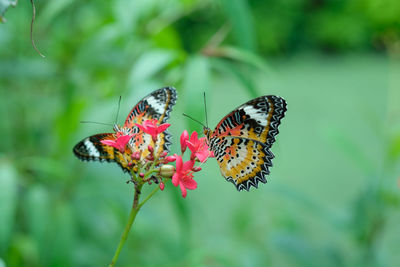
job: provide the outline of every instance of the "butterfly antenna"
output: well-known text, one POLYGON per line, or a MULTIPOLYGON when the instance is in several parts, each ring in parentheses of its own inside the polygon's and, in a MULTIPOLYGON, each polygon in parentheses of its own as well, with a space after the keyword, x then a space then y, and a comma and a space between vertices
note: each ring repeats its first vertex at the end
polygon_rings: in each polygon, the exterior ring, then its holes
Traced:
POLYGON ((200 124, 204 127, 206 127, 204 124, 199 121, 184 113, 182 114, 187 117, 200 124))
POLYGON ((204 101, 205 115, 206 125, 208 129, 208 121, 207 110, 206 99, 206 95, 204 91, 203 93, 204 93, 203 95, 204 101))
POLYGON ((97 122, 91 121, 80 121, 80 123, 90 123, 103 125, 114 126, 112 124, 108 123, 97 122))
POLYGON ((115 123, 116 125, 118 121, 119 110, 120 110, 121 96, 119 96, 119 98, 117 112, 115 123))

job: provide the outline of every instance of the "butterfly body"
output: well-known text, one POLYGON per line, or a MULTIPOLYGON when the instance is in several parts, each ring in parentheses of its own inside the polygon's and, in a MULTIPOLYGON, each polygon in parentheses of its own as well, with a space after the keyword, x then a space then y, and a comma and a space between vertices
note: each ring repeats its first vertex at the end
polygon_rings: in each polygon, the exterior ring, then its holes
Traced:
POLYGON ((156 140, 153 140, 151 136, 142 132, 135 124, 141 124, 147 120, 156 120, 159 125, 165 122, 168 118, 173 106, 176 102, 177 94, 175 89, 171 87, 166 87, 157 90, 142 99, 130 112, 123 126, 115 124, 113 128, 115 133, 103 133, 90 136, 79 142, 73 149, 74 154, 81 160, 94 161, 105 161, 118 163, 122 169, 126 172, 130 171, 136 165, 132 163, 131 155, 135 152, 140 152, 141 156, 139 160, 143 162, 145 158, 149 153, 148 146, 153 146, 155 155, 159 155, 164 151, 168 151, 170 143, 169 139, 169 135, 167 131, 159 134, 156 140), (121 137, 129 139, 122 149, 117 148, 103 143, 105 141, 117 141, 121 137))
POLYGON ((270 173, 269 169, 272 165, 272 160, 274 156, 270 150, 271 146, 275 141, 275 136, 279 133, 278 128, 286 110, 286 103, 284 99, 278 96, 268 95, 251 100, 240 106, 224 117, 213 131, 205 126, 204 132, 209 148, 213 153, 219 165, 222 174, 226 179, 234 184, 239 191, 244 189, 248 191, 252 187, 258 187, 258 182, 267 183, 266 176, 270 173))

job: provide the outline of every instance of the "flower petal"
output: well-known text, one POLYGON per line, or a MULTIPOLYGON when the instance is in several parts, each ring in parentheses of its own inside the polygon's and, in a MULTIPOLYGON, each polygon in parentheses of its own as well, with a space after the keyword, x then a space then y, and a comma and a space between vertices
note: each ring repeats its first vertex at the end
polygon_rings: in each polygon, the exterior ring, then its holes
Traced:
POLYGON ((174 155, 176 159, 176 172, 178 173, 182 172, 182 164, 183 166, 182 162, 183 164, 182 158, 179 154, 179 156, 176 154, 174 154, 174 155))
POLYGON ((173 177, 172 178, 172 182, 174 186, 178 186, 179 182, 179 174, 178 173, 174 173, 173 177))
POLYGON ((182 172, 184 172, 188 170, 192 170, 193 166, 194 166, 195 162, 194 160, 188 160, 190 161, 185 161, 187 162, 183 163, 182 169, 182 172))
POLYGON ((125 147, 130 140, 133 136, 134 135, 126 135, 122 136, 118 138, 117 137, 116 143, 122 147, 125 147))
POLYGON ((171 124, 165 123, 157 127, 157 132, 160 133, 164 132, 171 124))
POLYGON ((101 140, 100 142, 106 145, 112 146, 115 147, 116 145, 116 141, 114 140, 101 140))
POLYGON ((190 141, 192 144, 196 144, 198 141, 198 135, 196 131, 195 131, 191 134, 190 141))
POLYGON ((197 188, 197 183, 194 179, 190 178, 188 179, 186 179, 183 181, 182 182, 185 188, 190 189, 188 190, 193 190, 197 188))
POLYGON ((210 154, 210 152, 206 149, 200 151, 196 153, 195 154, 197 158, 198 158, 200 162, 204 163, 208 158, 210 154))
POLYGON ((181 135, 180 138, 180 142, 182 155, 186 150, 187 146, 187 142, 189 138, 189 134, 188 134, 187 130, 184 130, 181 135))
POLYGON ((180 190, 181 188, 183 198, 185 198, 187 194, 187 193, 186 189, 182 183, 180 183, 180 190))

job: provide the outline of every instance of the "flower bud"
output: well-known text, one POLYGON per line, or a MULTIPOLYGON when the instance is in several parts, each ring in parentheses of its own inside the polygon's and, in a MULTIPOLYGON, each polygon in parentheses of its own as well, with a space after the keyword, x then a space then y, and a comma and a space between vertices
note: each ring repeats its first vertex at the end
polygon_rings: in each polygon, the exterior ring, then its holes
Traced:
POLYGON ((162 152, 163 153, 159 156, 162 158, 166 157, 168 153, 169 152, 166 151, 162 152))
POLYGON ((165 185, 162 181, 159 186, 161 191, 163 191, 165 187, 165 185))
POLYGON ((154 152, 154 148, 150 145, 148 146, 148 150, 151 154, 152 153, 154 152))
POLYGON ((140 174, 139 172, 139 176, 142 178, 144 178, 145 174, 141 172, 140 174))
POLYGON ((189 135, 187 131, 188 130, 184 130, 181 135, 180 138, 181 149, 182 155, 186 150, 187 146, 186 141, 190 140, 189 139, 189 135))
POLYGON ((203 169, 200 167, 194 167, 191 169, 195 172, 201 171, 203 169))
POLYGON ((177 159, 176 158, 175 156, 170 156, 166 157, 164 161, 166 163, 173 162, 177 159))
POLYGON ((161 176, 166 177, 168 178, 173 176, 175 169, 176 168, 172 165, 162 165, 160 168, 160 172, 159 172, 161 176))

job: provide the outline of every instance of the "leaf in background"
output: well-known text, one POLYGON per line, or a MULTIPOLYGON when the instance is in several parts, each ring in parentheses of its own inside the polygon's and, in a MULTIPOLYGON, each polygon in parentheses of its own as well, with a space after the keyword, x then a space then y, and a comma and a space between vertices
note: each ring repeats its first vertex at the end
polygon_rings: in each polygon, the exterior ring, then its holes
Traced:
POLYGON ((258 55, 252 52, 244 50, 239 48, 229 46, 226 46, 218 48, 218 52, 225 57, 253 66, 257 68, 261 71, 267 73, 265 74, 270 74, 273 70, 266 64, 264 59, 258 55))
POLYGON ((48 193, 44 187, 40 185, 36 185, 27 192, 25 201, 26 205, 24 205, 25 211, 27 215, 26 222, 30 233, 33 239, 40 251, 39 251, 42 257, 45 257, 48 247, 43 245, 45 240, 45 235, 51 221, 50 214, 49 216, 50 204, 51 202, 48 193))
POLYGON ((40 17, 41 15, 41 23, 43 23, 43 25, 49 25, 53 19, 60 16, 74 1, 72 0, 59 0, 57 1, 48 1, 41 12, 40 17))
MULTIPOLYGON (((209 63, 207 58, 202 56, 194 56, 189 58, 185 69, 185 73, 183 85, 184 92, 183 93, 183 98, 185 106, 184 111, 189 115, 200 121, 205 123, 204 116, 205 118, 204 111, 203 92, 205 92, 207 97, 210 86, 210 72, 209 63)), ((199 127, 198 123, 188 119, 190 129, 198 129, 199 127)))
POLYGON ((247 90, 252 97, 252 98, 256 98, 259 94, 258 95, 257 90, 254 85, 253 80, 246 75, 234 64, 224 61, 226 60, 220 59, 212 59, 212 66, 219 70, 223 72, 234 76, 247 90))
POLYGON ((256 38, 252 20, 252 16, 250 8, 246 0, 223 0, 222 2, 223 8, 226 12, 226 14, 232 25, 233 34, 239 46, 245 50, 254 51, 256 44, 256 38))
POLYGON ((15 7, 17 3, 17 1, 4 0, 0 0, 0 22, 4 22, 6 21, 3 16, 5 15, 5 13, 9 7, 15 7))
POLYGON ((145 81, 152 78, 156 74, 168 65, 175 57, 174 53, 166 50, 151 50, 151 51, 142 55, 135 63, 132 68, 130 72, 128 86, 130 89, 145 81))
POLYGON ((16 172, 14 168, 11 163, 3 159, 0 159, 0 216, 1 220, 0 227, 0 250, 1 252, 7 249, 7 245, 12 232, 15 218, 15 214, 17 205, 17 183, 16 172))

